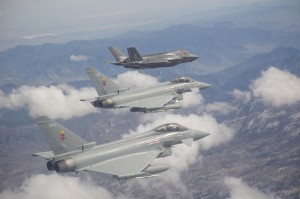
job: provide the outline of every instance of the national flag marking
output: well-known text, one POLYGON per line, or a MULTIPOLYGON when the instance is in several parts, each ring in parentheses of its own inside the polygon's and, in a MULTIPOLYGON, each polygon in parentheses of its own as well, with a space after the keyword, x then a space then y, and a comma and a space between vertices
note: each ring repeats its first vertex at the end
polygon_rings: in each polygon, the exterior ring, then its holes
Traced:
POLYGON ((64 130, 60 130, 60 138, 61 140, 65 140, 65 131, 64 130))

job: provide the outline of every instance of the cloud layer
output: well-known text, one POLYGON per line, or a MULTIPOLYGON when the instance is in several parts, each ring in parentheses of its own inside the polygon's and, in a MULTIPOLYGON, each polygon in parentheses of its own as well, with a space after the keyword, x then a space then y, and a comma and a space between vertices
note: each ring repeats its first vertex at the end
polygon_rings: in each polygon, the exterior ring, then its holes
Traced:
POLYGON ((96 185, 92 182, 88 180, 84 180, 77 177, 64 176, 56 174, 47 175, 42 174, 33 176, 24 181, 22 185, 18 189, 10 190, 5 190, 0 194, 0 198, 5 199, 20 199, 18 198, 27 199, 63 199, 67 198, 78 199, 96 199, 100 198, 103 199, 126 198, 123 196, 118 196, 114 195, 105 189, 96 185))
POLYGON ((263 102, 266 105, 277 107, 281 107, 286 105, 290 106, 300 102, 300 78, 295 75, 290 73, 290 72, 273 67, 271 67, 262 72, 260 77, 256 79, 251 83, 249 87, 249 91, 242 91, 238 89, 234 89, 231 93, 233 97, 237 100, 242 101, 246 103, 253 99, 263 102))
POLYGON ((255 187, 251 187, 245 183, 240 179, 232 177, 225 177, 224 182, 226 186, 230 189, 230 198, 228 199, 242 199, 240 198, 247 199, 278 199, 280 198, 271 193, 265 193, 259 190, 255 187))
POLYGON ((246 91, 242 91, 238 89, 234 89, 231 93, 232 96, 237 100, 243 101, 244 103, 248 103, 251 99, 252 98, 251 93, 252 92, 246 91))
POLYGON ((217 101, 219 102, 214 102, 206 105, 205 110, 210 113, 218 113, 222 115, 226 115, 230 113, 230 112, 235 110, 236 108, 232 106, 228 103, 224 102, 221 102, 217 101))
POLYGON ((125 88, 133 88, 131 89, 137 88, 141 88, 149 86, 152 86, 159 83, 158 79, 152 76, 143 74, 136 71, 128 71, 126 72, 121 74, 117 76, 117 78, 115 81, 121 86, 125 88))
POLYGON ((24 108, 28 110, 30 116, 35 117, 45 115, 53 119, 61 118, 64 119, 69 119, 75 116, 83 116, 93 112, 99 111, 90 104, 91 103, 85 102, 81 102, 80 99, 92 98, 97 96, 94 88, 83 88, 79 90, 64 84, 56 86, 50 86, 48 87, 44 86, 36 87, 26 86, 22 86, 9 94, 5 94, 0 89, 0 108, 15 109, 24 108))
POLYGON ((78 62, 83 61, 87 61, 89 58, 87 56, 83 55, 70 55, 70 60, 73 61, 78 62))
POLYGON ((267 71, 262 72, 261 77, 252 82, 250 86, 254 96, 255 97, 261 100, 266 104, 269 104, 273 106, 278 107, 285 105, 292 105, 296 103, 300 102, 300 78, 290 73, 291 72, 281 70, 274 67, 270 67, 267 71))

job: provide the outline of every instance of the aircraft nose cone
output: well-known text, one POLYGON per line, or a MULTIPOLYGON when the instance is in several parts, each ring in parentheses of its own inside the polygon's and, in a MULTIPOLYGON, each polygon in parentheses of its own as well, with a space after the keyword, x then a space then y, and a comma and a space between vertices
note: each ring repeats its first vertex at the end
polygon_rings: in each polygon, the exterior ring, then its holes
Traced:
POLYGON ((200 57, 192 54, 187 57, 189 62, 195 61, 195 60, 199 58, 200 57))
POLYGON ((193 61, 198 59, 200 57, 198 56, 194 55, 191 57, 193 61))
POLYGON ((206 83, 200 82, 199 83, 199 87, 198 85, 199 89, 200 90, 201 90, 211 87, 212 85, 206 83))
POLYGON ((205 132, 199 131, 195 131, 194 134, 195 135, 194 140, 198 140, 203 138, 211 134, 205 132))

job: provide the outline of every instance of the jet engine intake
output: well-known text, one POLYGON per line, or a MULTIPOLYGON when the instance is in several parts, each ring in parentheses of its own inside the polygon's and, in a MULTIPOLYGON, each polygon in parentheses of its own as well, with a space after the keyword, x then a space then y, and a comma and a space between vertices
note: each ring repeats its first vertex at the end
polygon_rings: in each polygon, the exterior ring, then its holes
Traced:
POLYGON ((61 160, 55 163, 54 166, 55 171, 58 172, 64 173, 65 172, 71 172, 75 171, 75 161, 73 159, 69 158, 70 159, 61 160))

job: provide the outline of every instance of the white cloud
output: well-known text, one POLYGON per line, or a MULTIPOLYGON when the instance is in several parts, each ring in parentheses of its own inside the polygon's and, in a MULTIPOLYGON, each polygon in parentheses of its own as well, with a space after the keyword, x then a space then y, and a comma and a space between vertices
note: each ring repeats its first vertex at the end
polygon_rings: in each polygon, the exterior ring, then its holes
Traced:
POLYGON ((136 10, 122 10, 118 11, 114 11, 106 12, 101 12, 96 14, 90 15, 86 15, 79 18, 89 19, 102 18, 106 18, 106 17, 108 18, 114 16, 120 16, 129 14, 134 11, 138 11, 136 10))
POLYGON ((208 112, 217 113, 224 115, 225 115, 231 112, 232 110, 233 112, 236 108, 232 106, 228 103, 224 102, 214 102, 210 104, 208 104, 205 106, 205 110, 208 112))
POLYGON ((278 107, 285 105, 292 105, 300 102, 300 78, 290 73, 291 72, 281 70, 274 67, 270 67, 267 71, 262 72, 261 77, 253 81, 250 88, 253 93, 254 97, 262 101, 266 104, 278 107))
POLYGON ((152 86, 159 83, 159 81, 155 77, 148 75, 143 74, 136 71, 129 71, 122 74, 118 75, 116 80, 115 81, 121 86, 125 88, 140 88, 150 86, 152 86))
POLYGON ((57 36, 57 34, 51 33, 47 33, 43 34, 39 34, 27 36, 20 37, 23 39, 32 40, 37 38, 51 36, 51 37, 56 36, 57 36))
POLYGON ((87 61, 89 58, 87 56, 83 55, 70 55, 70 60, 73 61, 78 62, 83 61, 87 61))
POLYGON ((184 108, 190 107, 194 107, 199 105, 203 103, 204 103, 204 99, 201 94, 200 94, 198 89, 193 89, 193 91, 192 92, 184 93, 183 96, 183 101, 182 99, 181 103, 184 108))
POLYGON ((64 198, 81 199, 83 198, 88 199, 97 199, 99 198, 104 199, 125 198, 125 196, 121 195, 118 196, 114 195, 105 189, 96 185, 92 182, 88 180, 84 180, 77 177, 64 176, 56 174, 47 175, 39 174, 40 175, 33 176, 24 181, 20 188, 9 190, 5 190, 0 194, 0 198, 5 199, 20 199, 18 198, 27 199, 66 199, 64 198))
POLYGON ((247 91, 242 91, 238 89, 234 89, 231 93, 231 94, 236 100, 240 100, 244 102, 244 103, 248 103, 251 99, 251 92, 247 91))
POLYGON ((242 199, 240 198, 247 199, 278 199, 280 198, 271 193, 265 193, 259 190, 255 187, 251 187, 245 183, 240 179, 232 177, 225 177, 224 181, 225 185, 229 187, 230 191, 230 198, 228 199, 242 199))
POLYGON ((300 102, 300 78, 293 74, 287 71, 278 69, 274 67, 270 67, 265 71, 262 72, 260 77, 254 80, 249 86, 249 91, 242 91, 238 89, 234 89, 230 94, 237 100, 243 101, 245 103, 249 102, 253 98, 264 103, 264 104, 279 107, 286 105, 293 105, 300 102))
POLYGON ((70 86, 63 84, 60 85, 47 87, 43 86, 37 87, 23 86, 15 90, 9 94, 5 94, 0 90, 0 108, 16 109, 21 108, 26 108, 29 112, 29 116, 35 117, 45 115, 53 119, 61 118, 64 119, 69 119, 74 116, 83 116, 93 112, 97 112, 99 110, 95 108, 88 102, 81 102, 80 99, 92 98, 97 95, 94 88, 82 88, 78 90, 70 86))

